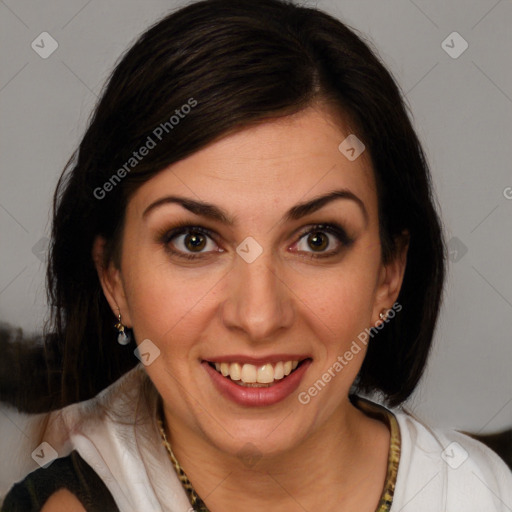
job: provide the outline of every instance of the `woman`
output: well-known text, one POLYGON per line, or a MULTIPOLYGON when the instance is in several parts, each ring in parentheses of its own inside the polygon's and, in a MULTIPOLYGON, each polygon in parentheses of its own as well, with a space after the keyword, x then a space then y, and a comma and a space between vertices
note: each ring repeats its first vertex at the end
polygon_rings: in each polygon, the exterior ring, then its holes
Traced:
POLYGON ((130 510, 290 511, 315 509, 338 511, 508 510, 512 505, 512 476, 502 461, 483 445, 457 432, 432 430, 399 408, 416 387, 425 366, 439 311, 444 277, 445 249, 425 159, 394 80, 363 41, 342 23, 319 11, 276 0, 251 1, 209 0, 191 5, 163 19, 143 35, 116 66, 77 153, 57 186, 48 281, 53 307, 52 328, 47 336, 48 388, 40 397, 48 414, 37 445, 25 448, 43 467, 12 488, 4 503, 4 510, 130 510), (360 397, 374 394, 375 402, 360 397))

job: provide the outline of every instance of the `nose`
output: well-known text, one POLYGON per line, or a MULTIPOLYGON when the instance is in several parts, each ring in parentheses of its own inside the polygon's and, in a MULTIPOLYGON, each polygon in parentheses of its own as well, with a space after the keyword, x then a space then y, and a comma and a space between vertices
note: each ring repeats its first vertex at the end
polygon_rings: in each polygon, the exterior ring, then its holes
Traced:
POLYGON ((242 331, 249 341, 256 342, 269 341, 281 334, 293 324, 295 316, 292 291, 283 274, 278 271, 272 261, 272 255, 264 251, 255 261, 248 263, 242 257, 237 257, 233 267, 227 278, 227 297, 223 304, 222 311, 223 324, 229 329, 242 331))

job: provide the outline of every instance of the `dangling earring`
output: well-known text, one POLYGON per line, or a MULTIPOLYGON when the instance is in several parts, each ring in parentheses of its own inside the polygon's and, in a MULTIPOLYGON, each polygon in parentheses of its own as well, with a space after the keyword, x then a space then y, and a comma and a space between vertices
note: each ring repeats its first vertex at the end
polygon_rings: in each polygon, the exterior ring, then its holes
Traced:
POLYGON ((385 321, 387 318, 388 314, 386 309, 383 309, 379 314, 379 318, 383 321, 385 321))
POLYGON ((118 329, 118 335, 117 340, 120 345, 126 345, 130 343, 131 339, 131 337, 129 333, 125 332, 125 326, 122 324, 121 319, 121 315, 119 311, 118 318, 118 323, 115 324, 115 328, 118 329))

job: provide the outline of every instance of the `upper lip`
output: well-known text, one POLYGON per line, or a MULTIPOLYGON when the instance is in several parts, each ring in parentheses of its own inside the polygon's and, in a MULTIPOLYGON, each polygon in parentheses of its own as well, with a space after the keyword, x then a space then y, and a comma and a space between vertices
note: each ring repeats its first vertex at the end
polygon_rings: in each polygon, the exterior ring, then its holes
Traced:
POLYGON ((301 361, 309 358, 312 356, 301 354, 273 354, 268 356, 254 357, 243 355, 228 355, 209 358, 204 360, 213 363, 234 363, 251 364, 256 366, 268 363, 276 363, 280 361, 301 361))

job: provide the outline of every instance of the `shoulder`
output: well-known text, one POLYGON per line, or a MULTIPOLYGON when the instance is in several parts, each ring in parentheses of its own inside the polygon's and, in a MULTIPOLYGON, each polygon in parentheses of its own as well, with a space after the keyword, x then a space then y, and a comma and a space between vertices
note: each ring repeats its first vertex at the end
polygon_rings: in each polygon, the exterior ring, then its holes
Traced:
POLYGON ((503 511, 512 509, 512 473, 503 460, 494 452, 482 443, 462 433, 449 429, 433 428, 408 413, 393 411, 400 427, 401 441, 401 453, 395 493, 397 503, 415 505, 417 510, 430 510, 434 509, 503 511))
POLYGON ((14 485, 6 496, 2 508, 2 512, 41 511, 60 510, 56 507, 64 507, 63 510, 117 512, 118 509, 109 491, 103 482, 90 466, 85 462, 77 452, 73 451, 70 455, 54 460, 49 466, 43 467, 31 473, 20 482, 14 485), (65 504, 74 506, 66 509, 65 504), (77 506, 81 504, 82 510, 77 506))

